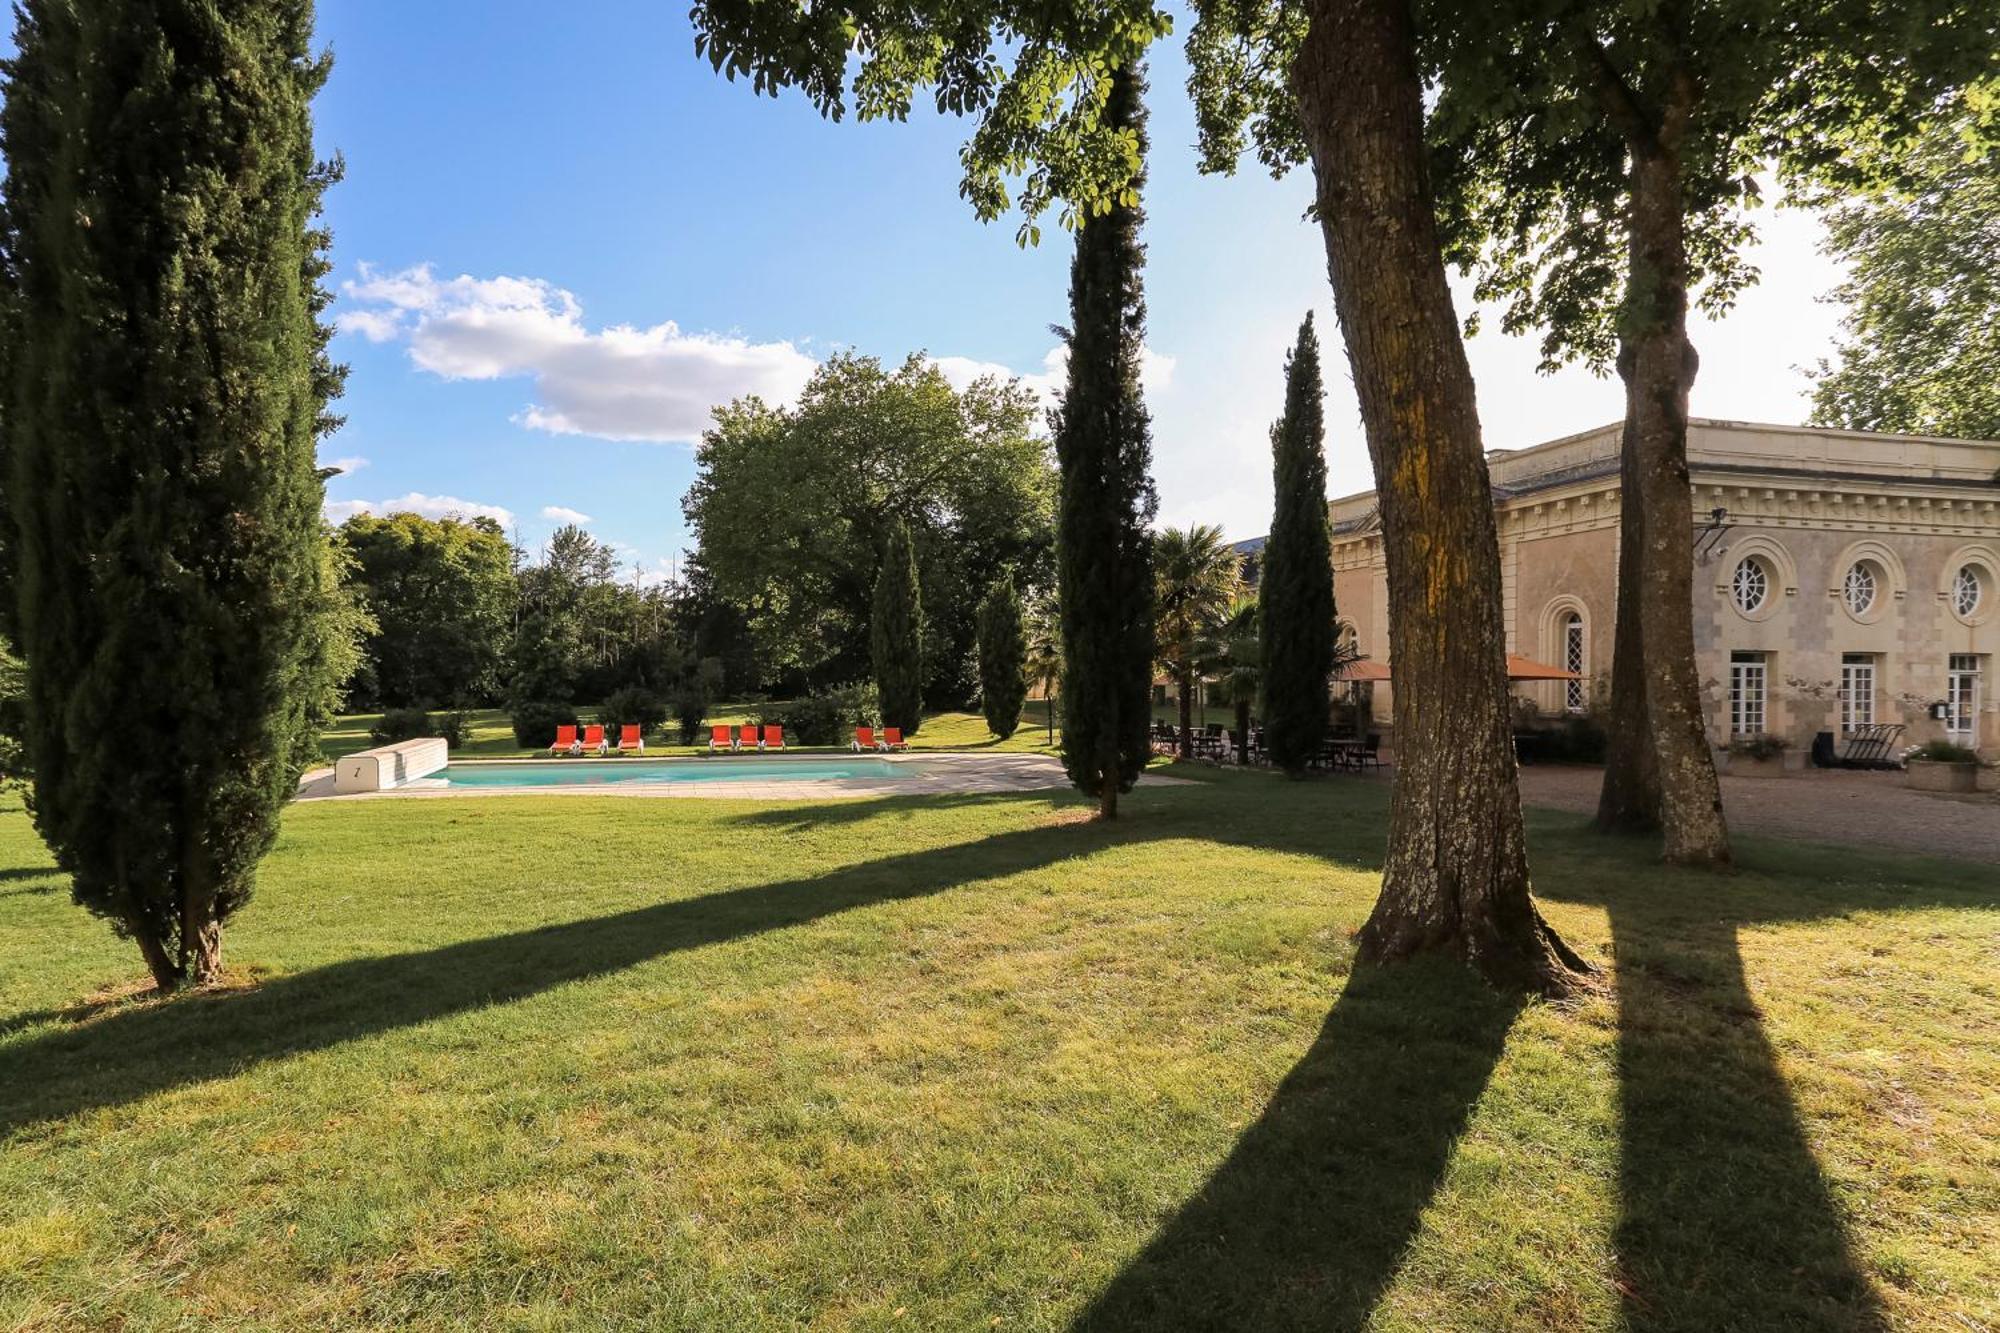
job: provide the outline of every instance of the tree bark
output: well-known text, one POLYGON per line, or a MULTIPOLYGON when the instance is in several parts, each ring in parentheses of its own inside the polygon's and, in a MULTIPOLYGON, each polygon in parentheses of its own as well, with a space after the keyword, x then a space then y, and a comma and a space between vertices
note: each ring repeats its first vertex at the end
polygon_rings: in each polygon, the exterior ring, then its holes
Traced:
POLYGON ((1117 774, 1114 772, 1107 775, 1103 782, 1100 795, 1099 818, 1106 820, 1112 820, 1117 818, 1120 792, 1117 774))
POLYGON ((168 954, 163 942, 155 936, 141 919, 134 915, 126 917, 125 924, 139 948, 157 989, 162 994, 171 993, 180 987, 183 977, 182 971, 168 954))
POLYGON ((1377 485, 1388 570, 1397 760, 1382 892, 1358 939, 1363 960, 1382 961, 1435 950, 1461 957, 1498 985, 1547 993, 1568 991, 1585 965, 1542 920, 1531 899, 1506 681, 1497 534, 1472 382, 1446 278, 1423 142, 1422 91, 1407 0, 1311 0, 1309 31, 1291 75, 1312 156, 1332 286, 1364 419, 1377 485))
POLYGON ((1625 339, 1632 356, 1627 385, 1628 441, 1637 487, 1627 491, 1620 506, 1644 509, 1643 558, 1639 561, 1638 590, 1647 720, 1653 739, 1665 860, 1677 864, 1726 866, 1731 852, 1701 701, 1693 637, 1693 512, 1687 460, 1688 403, 1698 360, 1687 337, 1688 279, 1684 221, 1685 208, 1674 125, 1682 118, 1670 111, 1666 131, 1657 143, 1636 145, 1631 155, 1631 257, 1625 339))
POLYGON ((1651 833, 1659 827, 1660 797, 1654 746, 1646 705, 1646 672, 1641 607, 1645 541, 1645 507, 1637 501, 1641 488, 1631 395, 1632 357, 1621 352, 1618 368, 1627 386, 1627 413, 1621 446, 1620 529, 1610 706, 1605 719, 1607 739, 1606 763, 1595 825, 1603 833, 1651 833))
POLYGON ((1235 706, 1237 763, 1240 767, 1249 764, 1249 733, 1251 725, 1251 702, 1247 699, 1239 699, 1235 706))
POLYGON ((1178 694, 1180 724, 1178 740, 1178 757, 1185 762, 1193 759, 1192 729, 1193 719, 1193 704, 1191 696, 1192 672, 1183 667, 1175 671, 1178 694))

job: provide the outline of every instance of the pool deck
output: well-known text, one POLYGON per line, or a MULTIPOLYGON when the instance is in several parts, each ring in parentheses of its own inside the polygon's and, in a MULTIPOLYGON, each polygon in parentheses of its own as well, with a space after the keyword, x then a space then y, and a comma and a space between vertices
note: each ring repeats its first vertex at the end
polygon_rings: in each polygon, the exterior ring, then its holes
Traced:
MULTIPOLYGON (((335 794, 333 768, 313 769, 302 778, 295 800, 327 801, 541 795, 784 801, 823 800, 832 797, 922 796, 931 794, 1012 793, 1064 788, 1070 785, 1059 759, 1039 754, 976 754, 939 751, 869 757, 910 768, 909 775, 890 780, 863 778, 760 780, 755 771, 760 759, 751 756, 705 759, 698 762, 741 765, 742 777, 683 782, 487 787, 414 786, 377 792, 335 794)), ((1138 780, 1145 786, 1184 785, 1188 780, 1148 774, 1138 780)), ((497 764, 536 761, 492 760, 497 764)), ((824 758, 834 760, 847 757, 831 753, 824 758)))

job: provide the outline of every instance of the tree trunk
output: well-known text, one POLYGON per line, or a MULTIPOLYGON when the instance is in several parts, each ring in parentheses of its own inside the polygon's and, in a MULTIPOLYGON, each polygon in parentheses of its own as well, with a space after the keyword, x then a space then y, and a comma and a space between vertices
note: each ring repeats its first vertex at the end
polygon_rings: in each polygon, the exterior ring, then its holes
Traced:
POLYGON ((1610 833, 1650 833, 1658 828, 1660 799, 1654 745, 1647 713, 1641 582, 1645 544, 1645 507, 1636 500, 1640 490, 1634 416, 1629 388, 1633 373, 1631 354, 1621 350, 1619 370, 1628 387, 1627 414, 1621 445, 1621 501, 1614 644, 1609 709, 1606 718, 1607 748, 1605 769, 1595 824, 1599 831, 1610 833))
POLYGON ((182 971, 169 956, 163 943, 151 933, 137 917, 128 917, 125 922, 140 950, 158 991, 165 995, 179 989, 183 979, 182 971))
POLYGON ((1120 794, 1117 773, 1114 771, 1106 775, 1101 788, 1099 818, 1106 820, 1111 820, 1117 818, 1120 794))
POLYGON ((1249 764, 1249 732, 1251 724, 1251 702, 1247 699, 1238 699, 1235 708, 1235 713, 1237 732, 1237 759, 1240 767, 1249 764))
POLYGON ((1193 722, 1193 704, 1191 695, 1193 672, 1183 666, 1175 671, 1179 696, 1179 711, 1180 723, 1178 743, 1178 753, 1181 760, 1188 761, 1193 758, 1192 726, 1193 722))
POLYGON ((1311 0, 1310 29, 1291 76, 1312 157, 1332 283, 1373 461, 1388 569, 1397 759, 1382 892, 1359 938, 1361 958, 1377 962, 1435 950, 1462 957, 1498 985, 1554 993, 1569 989, 1585 966, 1542 921, 1532 901, 1507 694, 1497 535, 1471 377, 1448 288, 1426 168, 1422 100, 1408 0, 1311 0))
POLYGON ((1627 383, 1628 440, 1637 487, 1626 492, 1620 509, 1637 506, 1646 512, 1638 588, 1647 720, 1653 739, 1666 860, 1676 864, 1725 865, 1732 856, 1702 707, 1693 638, 1693 513, 1687 461, 1688 402, 1698 360, 1686 335, 1688 275, 1684 226, 1685 206, 1674 135, 1663 135, 1660 145, 1634 147, 1631 160, 1631 255, 1625 337, 1631 353, 1627 383))

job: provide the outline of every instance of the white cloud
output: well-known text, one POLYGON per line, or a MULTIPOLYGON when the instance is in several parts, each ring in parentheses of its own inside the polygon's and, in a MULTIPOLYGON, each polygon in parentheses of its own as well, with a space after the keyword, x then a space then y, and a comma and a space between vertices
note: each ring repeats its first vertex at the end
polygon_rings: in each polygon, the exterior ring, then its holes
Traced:
POLYGON ((788 341, 761 343, 710 333, 686 333, 670 320, 644 329, 623 325, 593 330, 585 324, 581 305, 572 294, 540 279, 511 277, 438 279, 426 264, 387 274, 363 264, 359 280, 344 284, 349 307, 339 315, 339 328, 379 342, 405 338, 414 364, 445 379, 530 378, 537 396, 515 420, 535 430, 633 441, 689 442, 708 425, 712 407, 752 393, 776 403, 790 400, 804 386, 816 363, 788 341))
POLYGON ((565 506, 549 505, 543 507, 540 512, 542 518, 563 524, 581 526, 588 526, 595 521, 591 516, 565 506))
POLYGON ((516 515, 504 507, 479 503, 450 496, 433 496, 413 491, 399 498, 379 501, 359 500, 327 501, 323 511, 330 522, 339 523, 359 513, 387 514, 405 512, 417 514, 431 519, 490 517, 505 527, 513 524, 516 515))
MULTIPOLYGON (((961 391, 980 377, 1015 378, 1038 395, 1045 407, 1056 407, 1067 380, 1068 346, 1059 344, 1045 353, 1040 372, 1018 373, 1003 364, 955 356, 932 358, 948 382, 961 391)), ((1141 349, 1141 386, 1149 396, 1163 393, 1171 386, 1177 360, 1148 346, 1141 349)))
POLYGON ((344 475, 351 474, 369 466, 371 460, 358 456, 346 456, 322 461, 321 467, 334 470, 344 475))

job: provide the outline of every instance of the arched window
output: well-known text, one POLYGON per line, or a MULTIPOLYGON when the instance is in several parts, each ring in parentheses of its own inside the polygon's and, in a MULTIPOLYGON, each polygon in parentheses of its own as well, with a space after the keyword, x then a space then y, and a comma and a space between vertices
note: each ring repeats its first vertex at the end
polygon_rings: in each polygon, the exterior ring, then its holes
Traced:
POLYGON ((1565 707, 1572 712, 1581 712, 1586 708, 1588 696, 1586 674, 1587 662, 1587 644, 1584 621, 1581 614, 1571 609, 1563 618, 1562 627, 1563 665, 1565 669, 1576 674, 1577 678, 1565 682, 1565 707))
POLYGON ((1881 582, 1874 565, 1870 561, 1855 561, 1849 568, 1843 580, 1842 595, 1847 611, 1858 619, 1865 618, 1874 608, 1881 582))
POLYGON ((1771 579, 1769 572, 1763 562, 1755 557, 1745 557, 1738 563, 1732 576, 1731 595, 1738 610, 1747 615, 1754 614, 1764 606, 1769 596, 1771 579))
POLYGON ((1951 595, 1951 604, 1954 611, 1960 618, 1970 620, 1980 608, 1985 592, 1980 569, 1974 564, 1966 563, 1958 569, 1954 578, 1951 595))

